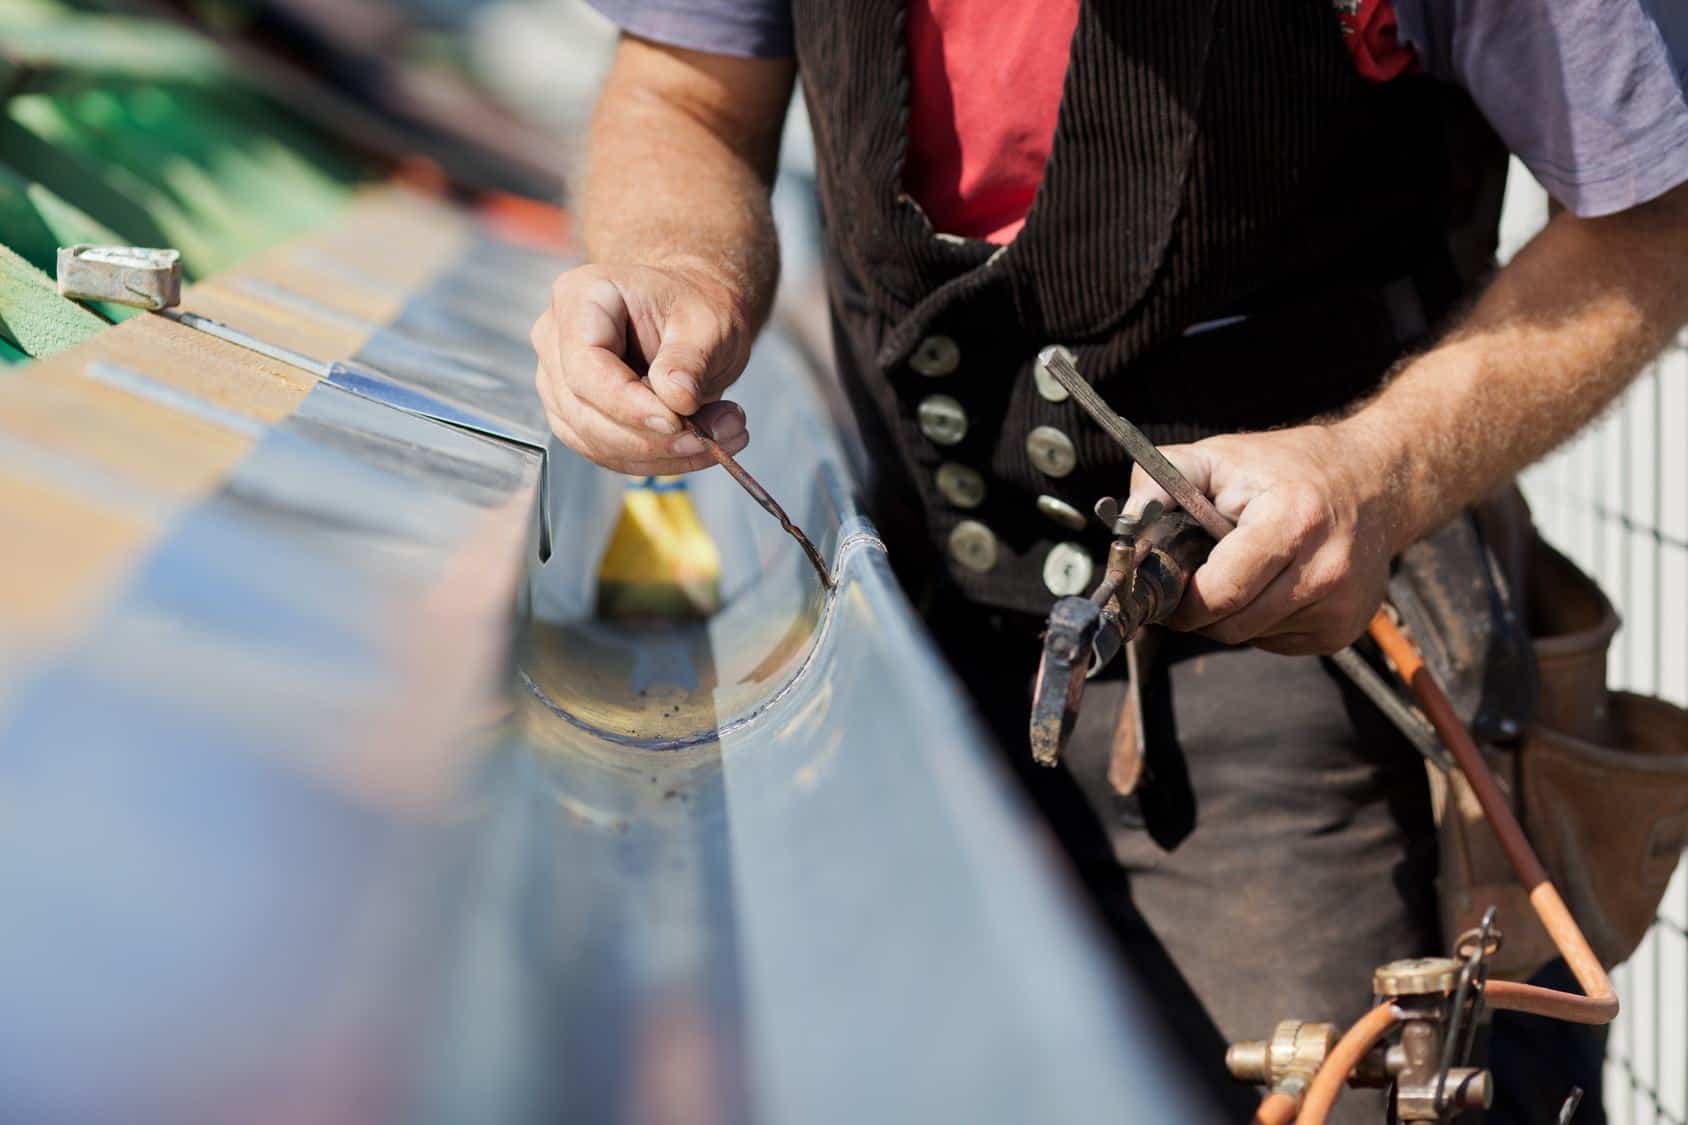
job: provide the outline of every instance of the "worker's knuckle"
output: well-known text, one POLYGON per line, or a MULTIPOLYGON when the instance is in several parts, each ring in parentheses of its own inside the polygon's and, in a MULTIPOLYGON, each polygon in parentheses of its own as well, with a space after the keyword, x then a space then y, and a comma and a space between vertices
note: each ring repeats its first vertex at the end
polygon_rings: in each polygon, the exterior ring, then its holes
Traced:
POLYGON ((568 393, 547 395, 547 401, 554 424, 561 423, 578 435, 581 431, 578 405, 568 393))
POLYGON ((583 283, 594 275, 594 267, 580 267, 560 274, 553 280, 551 287, 551 298, 554 304, 560 307, 571 304, 581 290, 583 283))
POLYGON ((1210 613, 1222 616, 1228 616, 1242 610, 1247 603, 1246 592, 1239 586, 1233 583, 1227 583, 1212 591, 1205 600, 1210 613))
POLYGON ((1316 570, 1327 587, 1351 585, 1362 572, 1366 555, 1357 539, 1350 531, 1334 526, 1322 534, 1314 549, 1309 566, 1316 570))
POLYGON ((1204 631, 1208 637, 1227 645, 1235 645, 1245 643, 1255 634, 1246 624, 1231 618, 1214 623, 1204 631))
POLYGON ((710 354, 709 349, 694 339, 672 344, 665 350, 671 362, 690 371, 698 371, 707 361, 710 354))
POLYGON ((1287 525, 1294 537, 1303 541, 1317 536, 1329 526, 1329 510, 1322 494, 1316 487, 1308 483, 1296 483, 1288 488, 1284 500, 1287 525))
POLYGON ((1183 605, 1199 613, 1202 620, 1213 621, 1228 616, 1243 607, 1242 588, 1232 573, 1211 562, 1197 570, 1187 590, 1183 605))
POLYGON ((1351 559, 1345 552, 1333 551, 1320 554, 1307 566, 1297 592, 1307 600, 1329 600, 1339 598, 1343 595, 1352 571, 1351 559))
POLYGON ((600 379, 595 377, 594 363, 598 362, 598 357, 587 351, 575 351, 561 356, 556 365, 556 379, 572 393, 593 402, 600 396, 600 379))

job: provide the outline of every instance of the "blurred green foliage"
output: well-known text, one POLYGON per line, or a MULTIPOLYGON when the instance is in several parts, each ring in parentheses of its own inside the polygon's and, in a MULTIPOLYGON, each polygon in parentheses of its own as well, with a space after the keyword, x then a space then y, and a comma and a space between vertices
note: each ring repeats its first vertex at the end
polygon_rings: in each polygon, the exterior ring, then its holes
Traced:
MULTIPOLYGON (((179 26, 145 18, 82 10, 57 0, 6 0, 0 17, 0 243, 34 268, 52 274, 58 247, 78 242, 117 243, 180 249, 187 280, 199 278, 333 217, 369 170, 345 149, 289 112, 283 102, 254 88, 211 41, 179 26)), ((74 344, 89 328, 89 319, 66 315, 52 322, 72 326, 69 340, 51 330, 20 329, 21 319, 42 313, 0 307, 1 362, 74 344)), ((101 305, 107 319, 121 319, 133 310, 101 305)))

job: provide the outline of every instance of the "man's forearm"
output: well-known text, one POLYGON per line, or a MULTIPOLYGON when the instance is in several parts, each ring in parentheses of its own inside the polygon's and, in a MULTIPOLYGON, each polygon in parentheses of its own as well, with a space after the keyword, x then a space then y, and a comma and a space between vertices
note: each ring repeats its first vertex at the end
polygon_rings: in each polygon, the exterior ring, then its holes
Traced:
MULTIPOLYGON (((1688 316, 1688 191, 1686 187, 1643 207, 1598 221, 1559 215, 1497 278, 1462 323, 1442 343, 1412 361, 1381 392, 1342 420, 1273 431, 1225 435, 1162 451, 1238 525, 1192 577, 1171 624, 1231 644, 1250 642, 1280 654, 1329 653, 1361 635, 1386 591, 1392 557, 1571 435, 1607 405, 1688 316)), ((1170 498, 1137 468, 1127 510, 1170 498)))
POLYGON ((778 156, 779 125, 792 82, 790 62, 733 60, 731 77, 716 70, 722 60, 652 47, 633 38, 621 45, 591 125, 581 210, 584 241, 591 260, 608 265, 670 266, 698 271, 728 288, 748 328, 757 329, 767 315, 777 281, 779 252, 768 198, 778 156), (741 72, 747 68, 766 69, 750 97, 741 72))
POLYGON ((1463 322, 1443 343, 1414 360, 1377 396, 1337 428, 1379 453, 1379 464, 1400 500, 1392 547, 1397 550, 1440 525, 1462 506, 1492 491, 1579 430, 1609 404, 1688 319, 1688 190, 1685 186, 1650 204, 1616 216, 1591 221, 1559 214, 1498 276, 1463 322))

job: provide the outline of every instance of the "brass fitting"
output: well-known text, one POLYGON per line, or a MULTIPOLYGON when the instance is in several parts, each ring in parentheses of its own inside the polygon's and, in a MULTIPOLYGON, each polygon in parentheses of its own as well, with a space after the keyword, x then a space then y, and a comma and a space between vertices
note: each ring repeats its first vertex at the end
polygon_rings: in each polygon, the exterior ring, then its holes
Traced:
POLYGON ((1240 1042, 1230 1046, 1226 1055, 1226 1064, 1234 1079, 1278 1090, 1286 1084, 1303 1085, 1311 1079, 1337 1041, 1337 1029, 1332 1023, 1285 1020, 1278 1024, 1269 1040, 1240 1042))
POLYGON ((1396 1115, 1401 1122, 1445 1122, 1450 1114, 1473 1108, 1487 1108, 1493 1096, 1490 1074, 1481 1068, 1455 1067, 1448 1070, 1444 1087, 1438 1076, 1448 1029, 1449 1000, 1457 989, 1461 962, 1451 958, 1432 957, 1401 960, 1382 965, 1374 971, 1374 992, 1381 998, 1391 999, 1403 1013, 1401 1041, 1355 1069, 1360 1081, 1373 1081, 1386 1075, 1394 1081, 1396 1115), (1438 1105, 1438 1094, 1446 1101, 1438 1105))
POLYGON ((1457 985, 1461 962, 1452 958, 1440 957, 1420 957, 1394 961, 1383 965, 1374 970, 1373 993, 1380 998, 1397 998, 1423 996, 1450 996, 1457 985))

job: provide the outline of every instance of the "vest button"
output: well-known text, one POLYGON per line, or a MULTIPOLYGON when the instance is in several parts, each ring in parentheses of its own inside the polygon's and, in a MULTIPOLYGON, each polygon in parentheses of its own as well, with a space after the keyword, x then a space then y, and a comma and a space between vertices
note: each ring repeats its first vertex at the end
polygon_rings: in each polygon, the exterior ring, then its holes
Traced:
POLYGON ((1095 565, 1090 557, 1079 545, 1069 542, 1061 542, 1052 547, 1045 559, 1042 574, 1045 587, 1056 597, 1076 596, 1084 593, 1090 587, 1095 565))
POLYGON ((1070 438, 1060 430, 1051 426, 1039 426, 1032 430, 1027 437, 1026 446, 1032 465, 1046 475, 1054 477, 1065 477, 1073 471, 1077 463, 1076 451, 1070 438))
POLYGON ((1070 350, 1060 345, 1051 345, 1039 353, 1038 360, 1033 362, 1033 372, 1034 384, 1039 395, 1044 399, 1052 403, 1065 402, 1069 397, 1069 393, 1046 368, 1043 357, 1051 353, 1061 353, 1076 366, 1076 358, 1070 350))
POLYGON ((952 338, 942 335, 932 335, 921 340, 910 357, 909 364, 917 373, 929 377, 945 376, 955 371, 958 365, 960 354, 958 345, 952 338))
POLYGON ((948 539, 948 546, 952 558, 963 567, 977 573, 985 573, 994 568, 998 557, 997 539, 993 532, 983 524, 974 520, 962 520, 953 529, 948 539))
POLYGON ((1037 497, 1036 504, 1038 510, 1047 518, 1060 525, 1073 530, 1083 530, 1087 524, 1085 517, 1078 509, 1055 496, 1045 494, 1037 497))
POLYGON ((960 403, 954 398, 944 395, 932 395, 922 399, 917 408, 918 425, 922 433, 934 443, 947 446, 955 445, 963 439, 968 429, 968 419, 960 403))
POLYGON ((965 509, 975 508, 983 501, 986 491, 985 481, 981 474, 971 468, 952 462, 944 462, 936 471, 936 485, 941 495, 954 506, 965 509))

